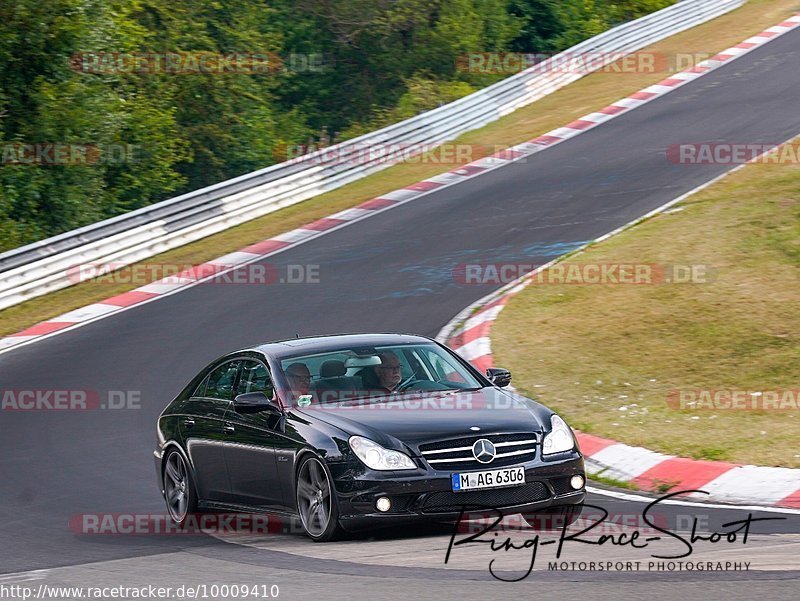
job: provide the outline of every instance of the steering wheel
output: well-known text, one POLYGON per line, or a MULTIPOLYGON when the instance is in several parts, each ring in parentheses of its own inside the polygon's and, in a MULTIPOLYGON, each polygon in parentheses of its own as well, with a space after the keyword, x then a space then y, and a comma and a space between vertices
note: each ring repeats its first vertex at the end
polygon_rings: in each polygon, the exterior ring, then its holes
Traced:
POLYGON ((412 374, 400 383, 395 390, 398 392, 403 392, 409 387, 416 382, 416 374, 412 374))

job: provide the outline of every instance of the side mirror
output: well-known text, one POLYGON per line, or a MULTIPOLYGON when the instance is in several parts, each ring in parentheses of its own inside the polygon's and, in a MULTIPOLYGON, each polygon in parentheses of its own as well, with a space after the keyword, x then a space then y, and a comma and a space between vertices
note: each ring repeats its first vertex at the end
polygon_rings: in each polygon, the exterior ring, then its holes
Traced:
POLYGON ((508 386, 512 379, 511 371, 501 368, 487 368, 486 373, 487 377, 494 385, 502 388, 508 386))
POLYGON ((253 392, 241 394, 236 396, 233 402, 235 410, 239 413, 254 413, 266 411, 280 413, 280 409, 273 401, 269 400, 264 392, 253 392))

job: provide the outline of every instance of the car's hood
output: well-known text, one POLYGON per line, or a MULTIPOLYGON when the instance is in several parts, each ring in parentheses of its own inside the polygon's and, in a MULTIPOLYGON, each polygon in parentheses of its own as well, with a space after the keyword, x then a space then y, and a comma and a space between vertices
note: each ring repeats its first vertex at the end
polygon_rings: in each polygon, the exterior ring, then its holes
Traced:
POLYGON ((335 403, 312 404, 304 407, 295 407, 293 411, 330 424, 351 435, 365 436, 387 447, 417 453, 419 443, 457 437, 506 432, 541 432, 552 411, 536 402, 516 394, 493 387, 473 391, 396 395, 391 397, 335 403), (471 428, 481 428, 477 432, 471 428))

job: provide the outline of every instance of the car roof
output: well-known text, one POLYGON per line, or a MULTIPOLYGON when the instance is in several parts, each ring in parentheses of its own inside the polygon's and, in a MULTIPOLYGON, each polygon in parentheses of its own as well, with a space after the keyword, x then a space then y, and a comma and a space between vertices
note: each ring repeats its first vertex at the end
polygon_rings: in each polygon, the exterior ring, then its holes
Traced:
POLYGON ((310 354, 318 352, 333 351, 342 347, 363 346, 375 346, 430 343, 431 339, 423 336, 408 334, 386 333, 368 333, 364 334, 342 334, 322 336, 305 337, 264 343, 245 350, 254 350, 277 358, 302 354, 310 354))

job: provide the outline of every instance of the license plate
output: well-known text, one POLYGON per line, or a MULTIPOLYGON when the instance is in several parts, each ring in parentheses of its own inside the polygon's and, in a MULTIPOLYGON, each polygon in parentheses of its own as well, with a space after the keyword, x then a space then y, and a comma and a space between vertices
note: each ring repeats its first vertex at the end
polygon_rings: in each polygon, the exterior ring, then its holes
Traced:
POLYGON ((523 467, 513 467, 503 469, 475 472, 458 473, 452 474, 452 490, 456 492, 468 490, 505 487, 521 485, 525 483, 525 471, 523 467))

